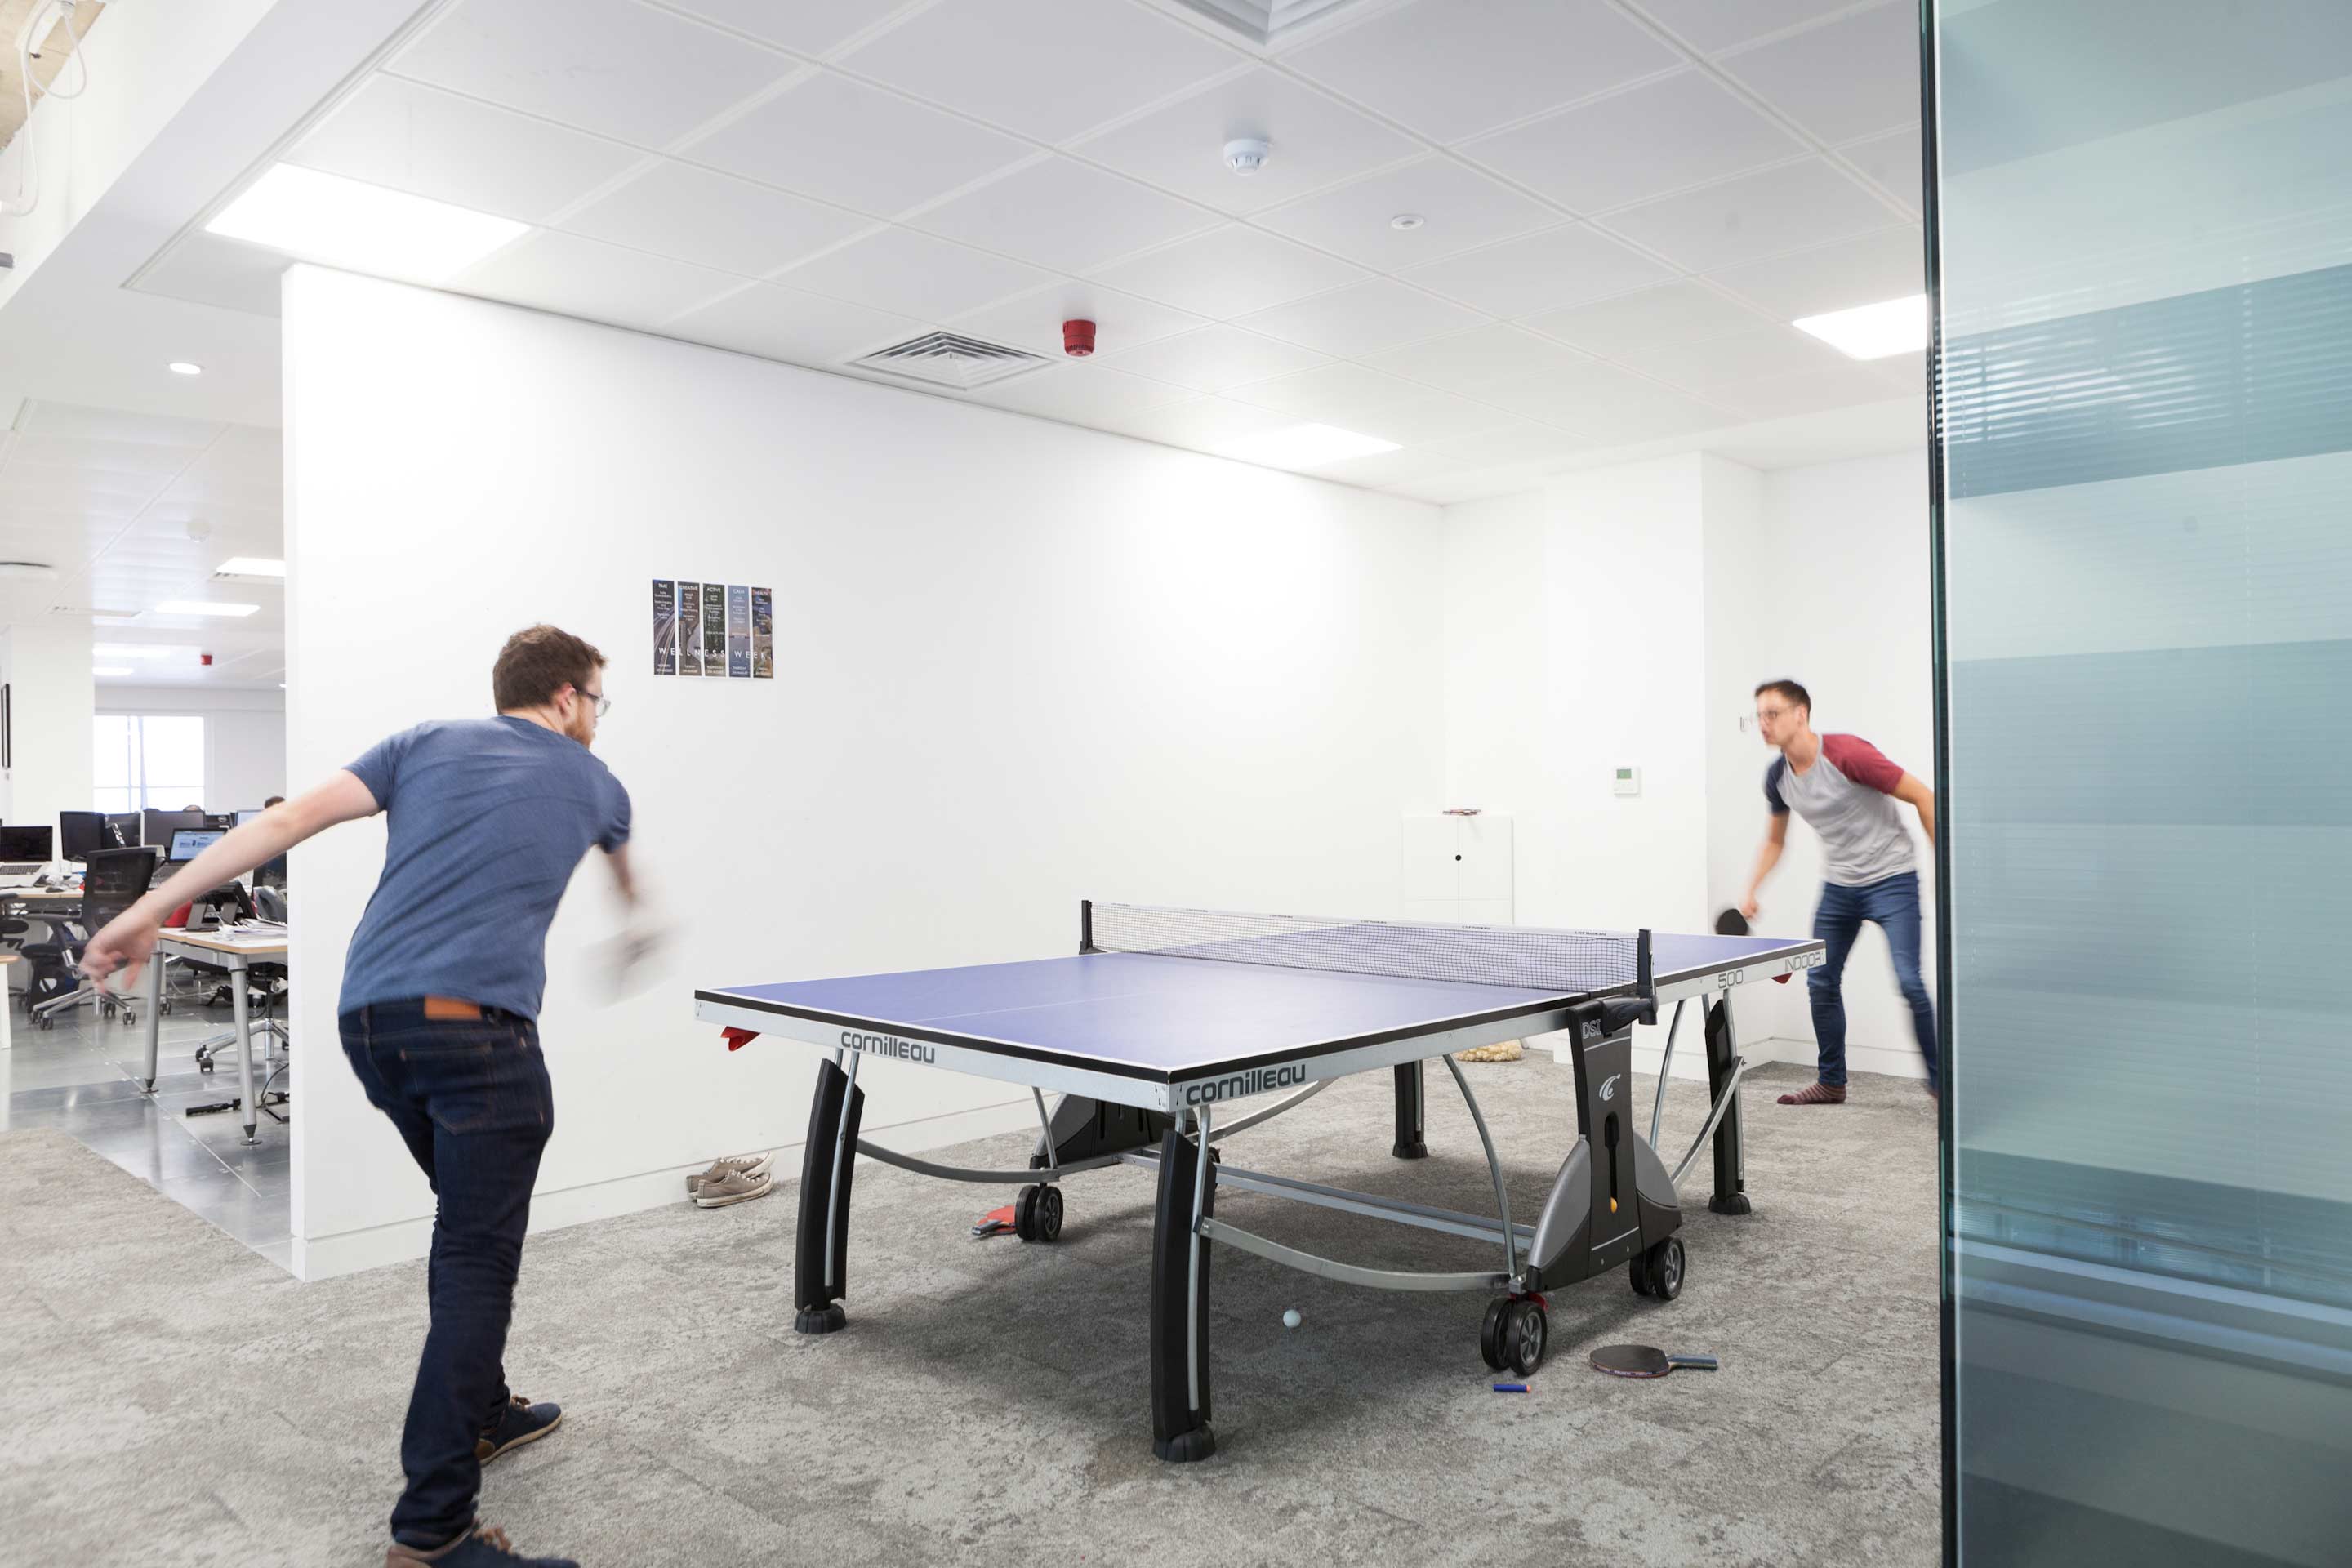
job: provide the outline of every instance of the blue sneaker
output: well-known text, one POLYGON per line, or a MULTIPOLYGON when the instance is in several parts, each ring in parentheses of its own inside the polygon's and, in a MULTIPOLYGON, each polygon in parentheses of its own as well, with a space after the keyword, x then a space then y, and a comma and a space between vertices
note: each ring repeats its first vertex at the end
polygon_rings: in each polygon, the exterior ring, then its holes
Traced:
POLYGON ((424 1549, 395 1543, 388 1550, 383 1568, 416 1568, 420 1564, 431 1564, 435 1568, 580 1568, 576 1561, 549 1557, 524 1557, 513 1550, 503 1530, 476 1524, 462 1535, 440 1548, 424 1549))
POLYGON ((553 1403, 532 1403, 517 1394, 501 1408, 496 1420, 485 1428, 477 1444, 477 1461, 484 1465, 513 1448, 533 1442, 555 1429, 562 1420, 562 1408, 553 1403))

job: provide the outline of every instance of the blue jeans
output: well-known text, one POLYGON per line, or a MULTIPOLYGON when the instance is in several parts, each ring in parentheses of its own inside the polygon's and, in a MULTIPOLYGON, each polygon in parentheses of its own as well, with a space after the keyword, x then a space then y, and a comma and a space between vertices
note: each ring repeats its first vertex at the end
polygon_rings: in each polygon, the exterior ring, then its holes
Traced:
POLYGON ((1898 984, 1912 1011, 1916 1038, 1924 1058, 1931 1088, 1940 1084, 1935 1013, 1921 971, 1922 920, 1917 873, 1906 872, 1861 887, 1824 884, 1812 934, 1827 945, 1825 963, 1808 972, 1809 996, 1819 1051, 1819 1081, 1839 1087, 1846 1084, 1846 1018, 1841 984, 1846 962, 1865 921, 1880 924, 1888 940, 1898 984))
POLYGON ((502 1360, 533 1184, 552 1122, 551 1088, 532 1021, 488 1009, 479 1020, 427 1020, 420 1000, 355 1008, 339 1019, 342 1047, 370 1101, 392 1121, 436 1194, 436 1207, 428 1267, 429 1328, 419 1362, 401 1447, 406 1487, 391 1517, 394 1540, 427 1549, 446 1543, 472 1525, 479 1479, 476 1441, 509 1401, 502 1360))

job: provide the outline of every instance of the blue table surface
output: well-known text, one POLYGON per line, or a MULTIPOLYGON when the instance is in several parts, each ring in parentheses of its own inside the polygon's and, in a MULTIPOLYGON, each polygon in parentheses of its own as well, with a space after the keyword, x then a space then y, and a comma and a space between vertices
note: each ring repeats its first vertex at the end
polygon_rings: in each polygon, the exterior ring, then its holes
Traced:
MULTIPOLYGON (((1098 953, 1033 961, 718 988, 698 993, 712 1000, 772 1004, 881 1029, 961 1037, 971 1042, 1176 1075, 1214 1068, 1224 1061, 1316 1047, 1368 1036, 1440 1032, 1483 1016, 1557 1010, 1571 994, 1553 990, 1304 969, 1157 954, 1098 953)), ((1658 977, 1734 967, 1798 944, 1789 939, 1659 935, 1653 936, 1653 972, 1658 977)))

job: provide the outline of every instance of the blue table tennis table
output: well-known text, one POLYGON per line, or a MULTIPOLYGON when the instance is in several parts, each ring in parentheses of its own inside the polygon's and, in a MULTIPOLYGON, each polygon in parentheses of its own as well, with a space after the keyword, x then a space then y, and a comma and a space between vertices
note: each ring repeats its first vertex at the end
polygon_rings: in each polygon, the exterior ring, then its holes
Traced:
POLYGON ((1677 1182, 1712 1142, 1716 1213, 1748 1213, 1740 1163, 1739 1058, 1729 1004, 1740 984, 1790 975, 1824 961, 1821 941, 1328 920, 1090 902, 1081 905, 1078 954, 1036 961, 697 990, 697 1017, 722 1027, 731 1049, 771 1033, 824 1047, 803 1152, 794 1260, 798 1331, 824 1334, 845 1327, 850 1196, 857 1155, 943 1180, 1016 1185, 1015 1230, 1024 1241, 1052 1243, 1063 1227, 1062 1178, 1119 1163, 1155 1169, 1157 1179, 1149 1351, 1155 1454, 1181 1463, 1213 1454, 1207 1324, 1212 1257, 1218 1245, 1339 1282, 1381 1289, 1493 1292, 1478 1337, 1488 1367, 1533 1373, 1549 1339, 1545 1292, 1623 1264, 1637 1293, 1668 1301, 1680 1292, 1685 1265, 1677 1182), (1405 1202, 1226 1164, 1218 1143, 1304 1102, 1338 1078, 1387 1068, 1394 1078, 1396 1158, 1425 1155, 1423 1063, 1441 1060, 1466 1100, 1494 1183, 1493 1216, 1405 1202), (1028 1086, 1041 1130, 1025 1170, 977 1170, 940 1165, 863 1142, 858 1064, 874 1056, 1028 1086), (1507 1039, 1563 1031, 1570 1037, 1579 1132, 1533 1225, 1513 1221, 1501 1165, 1476 1098, 1451 1053, 1507 1039), (1250 1191, 1486 1242, 1501 1249, 1501 1268, 1444 1273, 1376 1268, 1300 1251, 1215 1217, 1219 1188, 1250 1191), (1646 1138, 1633 1124, 1631 1031, 1674 1002, 1668 1062, 1686 1003, 1699 1001, 1711 1101, 1705 1125, 1673 1171, 1654 1150, 1668 1078, 1663 1066, 1646 1138), (1228 1103, 1282 1091, 1282 1098, 1225 1120, 1228 1103))

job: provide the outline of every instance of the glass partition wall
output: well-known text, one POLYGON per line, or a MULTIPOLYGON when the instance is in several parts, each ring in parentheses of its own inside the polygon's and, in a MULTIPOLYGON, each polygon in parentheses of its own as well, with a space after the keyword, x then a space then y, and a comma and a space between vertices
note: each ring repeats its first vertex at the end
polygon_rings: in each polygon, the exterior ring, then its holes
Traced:
POLYGON ((1950 1046, 1947 1131, 1948 1540, 1960 1563, 2010 1567, 2352 1563, 2352 2, 2336 0, 1927 0, 1929 234, 1941 374, 1937 442, 1937 679, 1945 810, 1942 979, 1950 1046))

